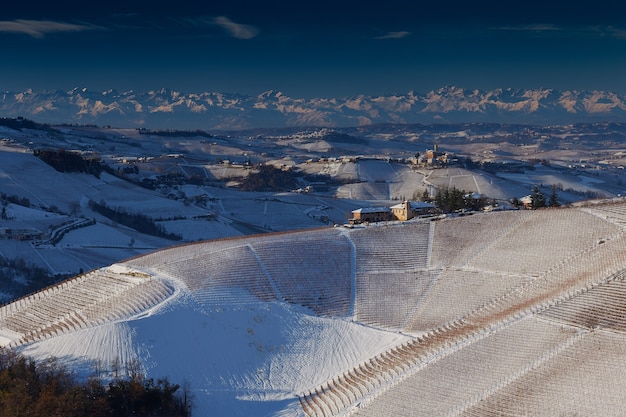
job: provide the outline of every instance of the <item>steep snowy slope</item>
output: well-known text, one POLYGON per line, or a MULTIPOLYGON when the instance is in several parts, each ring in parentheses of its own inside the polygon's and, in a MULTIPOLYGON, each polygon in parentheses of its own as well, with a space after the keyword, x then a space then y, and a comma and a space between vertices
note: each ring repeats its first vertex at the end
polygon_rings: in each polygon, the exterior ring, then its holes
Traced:
POLYGON ((187 384, 195 395, 196 415, 266 416, 395 415, 399 416, 559 414, 616 415, 624 412, 620 388, 626 381, 621 367, 626 360, 626 303, 625 202, 582 207, 528 212, 507 212, 352 229, 332 228, 203 242, 164 249, 95 271, 0 308, 0 344, 14 346, 38 358, 56 356, 86 376, 110 363, 140 364, 146 374, 187 384))

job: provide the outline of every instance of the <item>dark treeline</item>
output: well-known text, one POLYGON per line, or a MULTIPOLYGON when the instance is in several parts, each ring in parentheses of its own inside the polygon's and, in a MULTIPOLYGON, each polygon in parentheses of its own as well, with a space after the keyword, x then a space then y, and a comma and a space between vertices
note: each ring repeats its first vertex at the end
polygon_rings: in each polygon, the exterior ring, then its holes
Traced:
MULTIPOLYGON (((53 284, 66 277, 64 276, 51 276, 47 270, 32 264, 27 263, 24 259, 11 259, 0 256, 0 285, 2 285, 2 292, 6 294, 10 294, 11 298, 17 298, 24 295, 32 293, 42 288, 53 284)), ((5 300, 0 300, 0 305, 5 300)))
POLYGON ((43 149, 39 150, 35 150, 34 155, 60 172, 79 172, 88 173, 93 175, 99 177, 103 169, 103 167, 99 157, 95 156, 90 158, 84 158, 81 154, 74 152, 69 152, 62 149, 58 150, 48 149, 43 149))
POLYGON ((154 130, 141 128, 136 130, 141 134, 146 135, 151 135, 169 137, 201 137, 212 138, 215 136, 202 130, 154 130))
POLYGON ((330 132, 323 136, 324 140, 331 143, 340 143, 357 144, 361 144, 363 145, 368 143, 367 140, 346 134, 334 131, 330 132))
POLYGON ((240 188, 245 191, 269 191, 292 190, 297 186, 296 176, 293 171, 277 168, 272 165, 259 165, 256 172, 250 173, 242 182, 240 188))
POLYGON ((58 131, 45 124, 41 124, 28 119, 22 117, 12 118, 1 117, 0 120, 0 126, 4 126, 14 130, 22 131, 22 129, 42 130, 50 132, 54 132, 58 133, 58 131))
POLYGON ((89 207, 96 212, 116 222, 136 230, 136 231, 147 234, 172 240, 181 240, 182 236, 172 233, 167 233, 162 226, 158 224, 151 218, 145 215, 137 213, 129 213, 124 210, 117 208, 110 208, 103 200, 99 203, 91 200, 89 203, 89 207))
POLYGON ((2 219, 6 219, 6 206, 11 203, 25 207, 31 207, 31 204, 28 198, 24 197, 20 197, 16 195, 7 195, 4 193, 0 192, 0 203, 3 208, 3 212, 2 210, 3 215, 2 219))
POLYGON ((127 378, 116 378, 107 384, 95 377, 81 383, 64 367, 53 359, 38 363, 11 350, 0 349, 0 417, 16 417, 20 416, 41 417, 190 417, 192 405, 188 391, 179 392, 181 386, 172 384, 166 379, 156 380, 143 378, 140 374, 134 374, 127 378))

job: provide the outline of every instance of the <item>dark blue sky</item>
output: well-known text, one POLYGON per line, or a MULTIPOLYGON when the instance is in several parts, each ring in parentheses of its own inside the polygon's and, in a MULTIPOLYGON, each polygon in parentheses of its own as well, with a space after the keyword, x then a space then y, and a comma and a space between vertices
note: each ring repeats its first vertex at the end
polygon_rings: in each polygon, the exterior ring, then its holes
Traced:
POLYGON ((273 88, 291 96, 310 97, 350 96, 359 94, 376 95, 414 90, 420 94, 449 84, 471 89, 512 88, 603 89, 626 94, 626 15, 620 2, 599 1, 576 4, 533 0, 525 2, 481 1, 347 1, 284 2, 274 1, 179 1, 168 3, 140 0, 93 2, 60 1, 43 4, 26 0, 0 8, 0 90, 87 88, 93 90, 113 89, 144 91, 166 87, 188 92, 215 91, 255 95, 273 88))

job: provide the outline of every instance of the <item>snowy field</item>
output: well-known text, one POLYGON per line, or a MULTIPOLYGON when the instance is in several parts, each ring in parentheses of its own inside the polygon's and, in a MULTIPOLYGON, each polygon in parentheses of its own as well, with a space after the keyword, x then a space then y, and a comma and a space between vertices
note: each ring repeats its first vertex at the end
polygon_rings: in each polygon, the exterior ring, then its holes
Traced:
POLYGON ((23 198, 27 198, 33 205, 55 206, 64 211, 69 211, 69 196, 79 196, 91 194, 97 191, 94 187, 103 183, 94 177, 83 174, 65 174, 56 171, 24 149, 7 148, 0 146, 0 190, 7 195, 17 195, 23 198), (57 187, 62 184, 62 188, 57 187))
POLYGON ((510 181, 505 181, 501 178, 489 174, 485 172, 477 172, 455 167, 456 168, 448 168, 432 170, 426 179, 428 182, 440 188, 454 188, 468 192, 474 192, 492 198, 499 200, 508 200, 510 195, 523 196, 529 194, 532 187, 532 182, 525 184, 520 184, 514 178, 510 181))
POLYGON ((140 256, 0 308, 0 343, 14 345, 35 358, 57 357, 85 377, 101 371, 105 364, 139 361, 146 375, 187 385, 195 395, 195 415, 266 416, 396 415, 410 416, 522 414, 527 410, 538 416, 561 415, 580 411, 581 415, 620 415, 624 408, 618 387, 626 383, 623 372, 616 371, 626 359, 626 314, 626 270, 625 235, 626 203, 616 202, 576 208, 482 214, 466 217, 354 228, 332 228, 224 239, 177 246, 140 256), (527 235, 536 236, 537 242, 526 242, 527 235), (100 293, 88 290, 99 282, 100 293))
MULTIPOLYGON (((243 192, 221 186, 172 185, 151 191, 114 176, 58 173, 19 145, 0 144, 0 193, 28 200, 28 206, 5 202, 0 228, 45 236, 33 240, 0 239, 0 257, 26 260, 55 274, 88 273, 0 307, 0 345, 11 345, 39 359, 55 356, 84 377, 102 372, 116 362, 125 366, 138 361, 147 376, 184 384, 195 394, 195 416, 295 416, 584 415, 624 415, 622 366, 626 361, 626 234, 626 204, 622 199, 555 210, 500 212, 463 217, 349 228, 339 227, 355 208, 391 204, 433 188, 454 187, 500 200, 527 195, 535 184, 548 194, 551 183, 560 185, 562 201, 578 201, 588 194, 614 196, 624 192, 621 170, 568 168, 569 151, 544 153, 559 164, 538 164, 522 173, 490 173, 455 166, 438 170, 379 160, 340 161, 339 155, 399 153, 411 157, 438 138, 407 131, 410 152, 397 134, 373 134, 365 147, 295 139, 218 137, 208 141, 143 135, 134 130, 68 128, 62 136, 3 130, 1 134, 37 145, 106 150, 105 160, 118 164, 122 157, 156 157, 138 166, 152 174, 175 170, 204 172, 211 181, 244 175, 250 170, 215 163, 219 157, 241 164, 246 158, 298 166, 306 173, 327 175, 344 185, 318 194, 287 192, 243 192), (183 239, 175 241, 140 233, 90 210, 89 200, 146 216, 183 239), (325 162, 304 163, 320 152, 325 162), (203 158, 179 157, 184 152, 203 154, 203 158)), ((475 141, 457 148, 509 159, 516 152, 533 152, 533 147, 475 141)), ((466 138, 471 134, 460 130, 453 135, 466 138)))
POLYGON ((95 224, 67 231, 55 245, 35 245, 35 240, 0 239, 0 255, 10 259, 25 259, 28 264, 46 269, 52 274, 70 274, 97 268, 173 244, 276 231, 310 228, 345 222, 350 211, 368 203, 355 200, 344 200, 327 196, 292 193, 248 193, 235 190, 208 186, 184 185, 165 192, 149 190, 103 172, 98 179, 93 175, 57 172, 22 147, 1 145, 0 150, 0 192, 12 198, 27 199, 30 207, 10 203, 5 206, 5 218, 0 219, 0 227, 15 230, 28 229, 45 236, 36 242, 44 241, 65 224, 94 218, 95 224), (89 201, 104 202, 110 207, 151 218, 168 233, 172 233, 183 237, 179 242, 140 233, 90 210, 89 201), (195 197, 206 197, 205 202, 185 201, 195 197))

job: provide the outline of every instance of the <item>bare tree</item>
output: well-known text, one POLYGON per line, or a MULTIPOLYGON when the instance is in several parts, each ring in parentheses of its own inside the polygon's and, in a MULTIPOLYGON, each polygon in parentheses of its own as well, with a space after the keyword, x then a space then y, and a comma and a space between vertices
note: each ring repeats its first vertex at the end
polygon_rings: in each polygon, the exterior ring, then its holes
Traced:
POLYGON ((80 211, 81 206, 79 201, 74 200, 69 203, 69 207, 71 215, 75 217, 77 216, 80 211))

